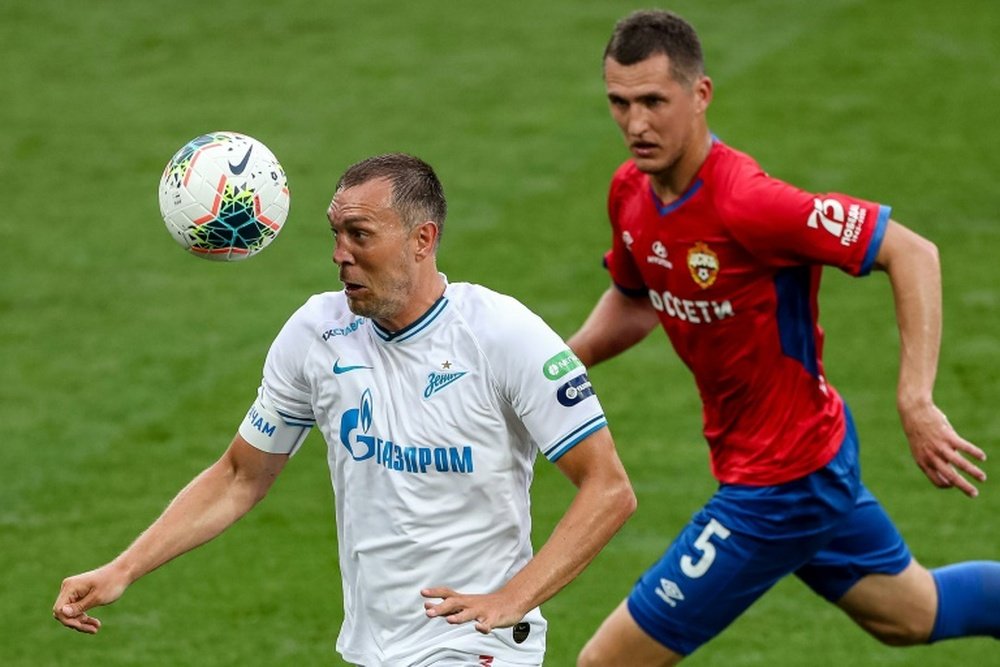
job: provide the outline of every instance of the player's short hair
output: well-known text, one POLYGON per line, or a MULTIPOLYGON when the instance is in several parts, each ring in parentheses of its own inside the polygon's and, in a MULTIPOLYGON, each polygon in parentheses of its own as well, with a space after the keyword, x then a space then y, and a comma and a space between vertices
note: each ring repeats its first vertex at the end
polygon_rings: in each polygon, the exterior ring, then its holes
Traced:
POLYGON ((604 52, 604 59, 610 58, 623 65, 632 65, 658 54, 666 54, 671 64, 671 75, 680 83, 691 85, 696 78, 704 74, 704 61, 700 41, 694 28, 682 18, 672 12, 661 10, 640 10, 628 15, 617 23, 604 52))
POLYGON ((389 180, 392 186, 391 206, 399 215, 404 225, 411 229, 426 221, 433 221, 438 226, 438 242, 442 236, 447 206, 442 184, 431 166, 417 157, 403 153, 391 153, 371 157, 356 163, 346 170, 337 183, 336 192, 363 184, 375 179, 384 178, 389 180))

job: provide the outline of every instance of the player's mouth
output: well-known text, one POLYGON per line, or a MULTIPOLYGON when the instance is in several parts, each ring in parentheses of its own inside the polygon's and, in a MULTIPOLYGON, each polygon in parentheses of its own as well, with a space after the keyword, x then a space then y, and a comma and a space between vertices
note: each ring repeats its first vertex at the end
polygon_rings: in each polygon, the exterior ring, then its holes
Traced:
POLYGON ((361 290, 365 289, 365 286, 359 283, 352 282, 345 280, 341 277, 341 281, 344 286, 344 290, 347 295, 352 296, 357 295, 361 290))
POLYGON ((653 157, 658 149, 658 145, 650 142, 637 141, 630 144, 630 150, 635 157, 644 158, 649 158, 653 157))

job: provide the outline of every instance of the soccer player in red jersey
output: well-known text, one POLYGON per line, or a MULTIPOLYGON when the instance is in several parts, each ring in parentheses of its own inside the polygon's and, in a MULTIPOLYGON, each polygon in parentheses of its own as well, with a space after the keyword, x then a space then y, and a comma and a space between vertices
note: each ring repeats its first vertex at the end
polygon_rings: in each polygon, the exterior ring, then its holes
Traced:
POLYGON ((769 176, 748 156, 725 145, 710 133, 705 116, 713 94, 695 30, 675 13, 645 10, 620 20, 604 53, 604 81, 612 114, 632 155, 614 174, 607 205, 614 238, 604 260, 613 282, 569 345, 588 367, 639 343, 659 322, 695 378, 703 404, 704 431, 719 489, 596 632, 579 657, 580 666, 673 665, 720 632, 778 580, 793 573, 885 644, 906 645, 972 635, 1000 636, 1000 563, 980 561, 927 570, 914 559, 889 517, 860 480, 857 437, 848 407, 824 376, 817 298, 821 268, 827 264, 859 277, 874 269, 889 274, 902 346, 897 401, 902 424, 916 462, 936 487, 956 487, 973 498, 985 474, 974 461, 986 459, 983 451, 957 434, 932 399, 941 332, 940 270, 936 246, 891 219, 889 207, 837 193, 810 194, 769 176))

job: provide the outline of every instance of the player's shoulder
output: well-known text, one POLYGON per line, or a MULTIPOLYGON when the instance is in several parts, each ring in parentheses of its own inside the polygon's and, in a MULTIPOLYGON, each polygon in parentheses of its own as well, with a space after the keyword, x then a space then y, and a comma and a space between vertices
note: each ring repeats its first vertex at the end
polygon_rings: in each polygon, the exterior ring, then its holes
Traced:
POLYGON ((746 153, 732 147, 717 139, 714 139, 710 155, 713 179, 717 184, 734 186, 759 175, 765 175, 757 160, 746 153))
POLYGON ((517 318, 534 315, 527 307, 514 297, 475 283, 458 282, 448 284, 446 295, 465 320, 471 324, 493 327, 504 326, 504 321, 509 318, 517 318))
POLYGON ((716 139, 710 152, 711 171, 708 177, 711 195, 716 209, 722 218, 732 223, 740 221, 749 209, 760 204, 763 198, 768 198, 771 186, 778 182, 765 172, 755 158, 716 139))
POLYGON ((545 321, 527 306, 513 297, 476 284, 468 283, 451 283, 446 292, 458 320, 494 378, 500 385, 509 387, 511 382, 517 384, 532 376, 526 369, 542 369, 544 361, 567 349, 565 342, 545 321))
POLYGON ((540 317, 516 298, 474 283, 449 283, 446 295, 469 330, 479 341, 487 345, 503 343, 530 333, 541 327, 547 327, 540 317))
POLYGON ((317 336, 346 335, 359 329, 366 320, 350 311, 344 291, 318 293, 311 296, 291 315, 286 326, 304 336, 317 336))
POLYGON ((611 199, 620 199, 634 193, 644 191, 647 186, 647 176, 639 170, 633 160, 629 159, 621 164, 615 171, 611 179, 610 192, 611 199))

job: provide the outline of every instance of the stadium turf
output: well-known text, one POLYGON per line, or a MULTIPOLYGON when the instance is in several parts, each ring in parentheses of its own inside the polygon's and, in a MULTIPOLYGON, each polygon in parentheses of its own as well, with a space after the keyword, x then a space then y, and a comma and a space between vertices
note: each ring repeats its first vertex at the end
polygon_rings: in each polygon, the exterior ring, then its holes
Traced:
MULTIPOLYGON (((377 152, 414 152, 437 166, 451 203, 439 264, 453 281, 473 280, 518 297, 568 336, 608 283, 599 261, 609 240, 603 205, 608 178, 626 154, 604 104, 599 58, 614 21, 636 5, 580 0, 521 3, 373 2, 357 3, 137 2, 36 0, 0 3, 0 54, 4 99, 0 107, 0 370, 0 426, 3 432, 0 501, 0 662, 6 666, 339 665, 333 646, 342 611, 331 498, 322 439, 314 432, 262 505, 218 540, 142 579, 117 604, 97 612, 105 628, 92 638, 59 627, 49 615, 61 578, 111 559, 155 517, 179 488, 223 451, 253 396, 266 348, 283 321, 309 294, 338 287, 324 212, 336 177, 350 163, 377 152), (188 256, 171 240, 159 219, 155 187, 166 160, 188 139, 210 130, 241 130, 269 144, 287 170, 293 200, 287 228, 262 255, 242 264, 220 265, 188 256)), ((925 565, 1000 556, 1000 418, 993 403, 1000 382, 999 131, 995 116, 1000 104, 1000 6, 982 0, 762 1, 747 3, 684 0, 671 5, 700 29, 716 94, 709 125, 723 140, 756 156, 767 171, 810 190, 846 192, 891 204, 895 218, 939 243, 945 274, 945 334, 936 398, 961 433, 993 454, 979 500, 933 489, 912 462, 894 410, 897 345, 888 283, 880 273, 858 281, 828 270, 821 298, 828 376, 850 402, 860 429, 864 475, 925 565)), ((550 621, 548 665, 570 665, 585 640, 712 490, 693 382, 658 332, 631 353, 591 372, 640 500, 638 513, 584 575, 543 608, 550 621)), ((882 647, 793 579, 782 583, 686 665, 719 666, 997 664, 997 642, 979 639, 904 650, 882 647)), ((542 460, 534 488, 534 543, 540 544, 572 496, 570 484, 542 460)))

